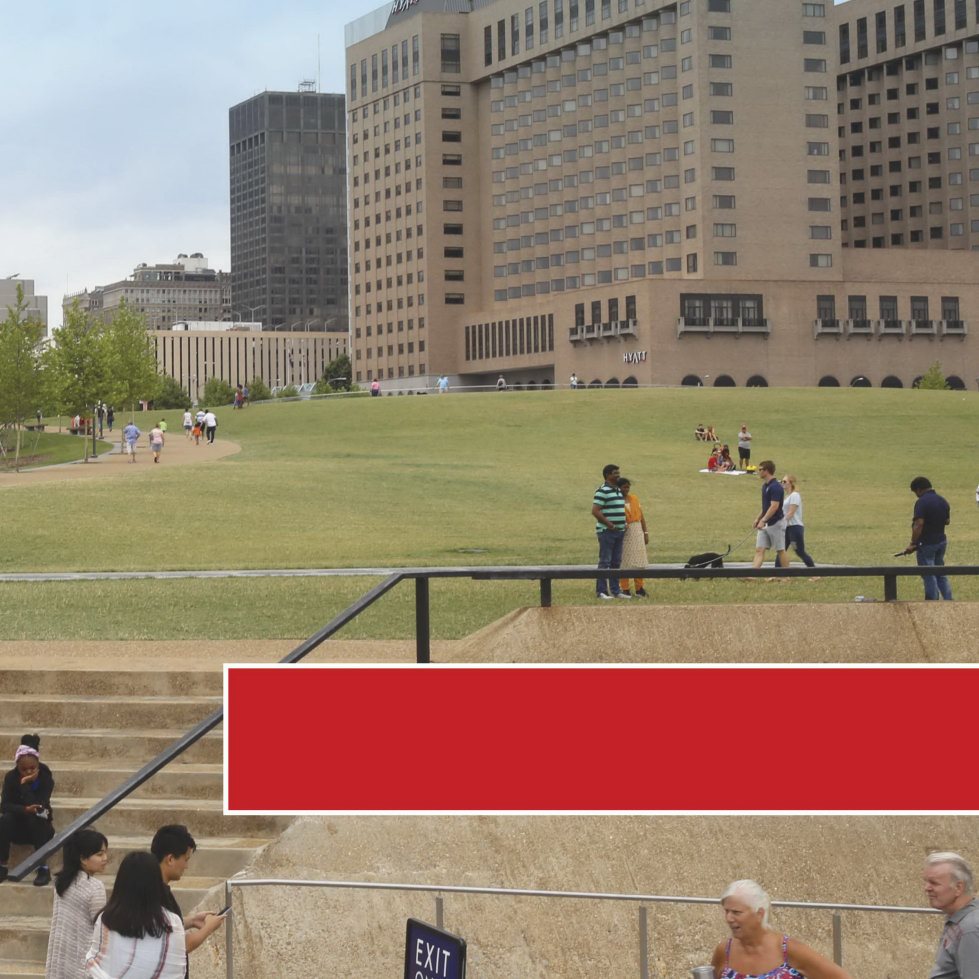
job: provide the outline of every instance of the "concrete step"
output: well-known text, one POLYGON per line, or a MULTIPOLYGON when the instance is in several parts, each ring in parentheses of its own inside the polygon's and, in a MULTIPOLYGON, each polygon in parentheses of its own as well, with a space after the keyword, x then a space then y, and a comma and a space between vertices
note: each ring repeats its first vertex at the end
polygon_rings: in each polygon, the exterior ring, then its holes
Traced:
MULTIPOLYGON (((132 760, 140 767, 171 745, 185 733, 187 729, 143 728, 128 731, 112 729, 63 729, 51 731, 41 727, 41 757, 45 762, 48 757, 75 760, 97 760, 101 764, 107 761, 132 760)), ((223 759, 223 741, 220 725, 179 756, 183 763, 221 763, 223 759)), ((12 757, 24 731, 21 727, 5 727, 0 727, 0 757, 12 757)))
POLYGON ((45 976, 44 961, 35 962, 17 961, 7 961, 0 959, 0 979, 24 979, 24 977, 41 977, 45 976))
MULTIPOLYGON (((191 764, 175 762, 162 770, 136 790, 134 797, 155 797, 217 799, 222 798, 223 766, 219 764, 191 764)), ((45 760, 54 774, 56 785, 54 804, 72 797, 97 795, 102 796, 113 790, 138 770, 138 765, 101 765, 97 768, 90 767, 90 762, 78 760, 62 760, 45 756, 45 760)))
MULTIPOLYGON (((0 950, 4 961, 29 962, 40 962, 42 976, 50 927, 50 915, 36 915, 2 914, 0 918, 0 950)), ((12 886, 5 883, 1 887, 12 886)))
MULTIPOLYGON (((249 816, 224 816, 222 800, 192 800, 157 798, 136 798, 128 797, 96 821, 98 828, 112 842, 115 834, 131 836, 142 833, 149 839, 159 826, 175 823, 186 824, 194 835, 213 836, 229 833, 241 836, 276 836, 290 823, 290 817, 261 815, 249 816)), ((66 825, 81 816, 100 799, 94 797, 66 800, 53 809, 56 827, 66 825)))
MULTIPOLYGON (((0 919, 4 916, 22 915, 42 917, 50 915, 54 896, 54 885, 43 887, 33 887, 32 877, 25 882, 16 884, 7 882, 0 886, 0 919)), ((209 890, 218 885, 223 885, 225 877, 194 877, 186 876, 173 890, 181 909, 190 910, 203 900, 209 890)), ((111 894, 115 878, 110 875, 102 875, 100 879, 106 888, 107 893, 111 894)))
POLYGON ((223 691, 223 677, 220 670, 126 670, 124 664, 116 671, 103 671, 91 669, 45 669, 42 663, 37 669, 0 669, 0 689, 6 693, 49 696, 58 694, 104 696, 221 696, 223 691))
MULTIPOLYGON (((222 697, 122 696, 99 696, 75 694, 40 695, 36 694, 5 694, 3 698, 3 724, 31 731, 66 727, 103 729, 107 727, 126 728, 164 726, 186 730, 221 708, 222 697)), ((42 748, 47 746, 42 736, 42 748)))

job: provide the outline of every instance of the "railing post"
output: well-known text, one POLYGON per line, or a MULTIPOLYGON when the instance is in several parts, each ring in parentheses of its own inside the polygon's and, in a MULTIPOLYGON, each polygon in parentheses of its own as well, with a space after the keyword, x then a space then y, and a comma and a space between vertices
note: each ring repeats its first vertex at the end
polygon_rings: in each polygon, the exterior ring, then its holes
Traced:
POLYGON ((439 930, 444 928, 444 901, 441 894, 437 894, 435 898, 436 920, 436 926, 439 930))
POLYGON ((833 958, 835 964, 842 967, 843 958, 842 943, 842 927, 841 916, 839 912, 834 912, 832 918, 833 958))
POLYGON ((639 910, 639 938, 640 946, 639 950, 640 974, 640 979, 649 979, 648 931, 648 926, 647 909, 644 905, 640 905, 639 910))
POLYGON ((884 601, 891 602, 897 601, 897 576, 892 574, 884 574, 884 601))
POLYGON ((549 608, 552 604, 552 580, 549 578, 542 578, 540 581, 540 606, 543 608, 549 608))
MULTIPOLYGON (((233 912, 229 912, 225 924, 226 979, 233 979, 234 970, 233 967, 233 937, 234 921, 233 912)), ((233 901, 232 894, 232 887, 230 881, 226 881, 225 886, 225 905, 231 906, 233 901)))
POLYGON ((427 577, 420 576, 415 578, 416 594, 415 608, 416 630, 416 663, 430 663, 430 615, 429 592, 429 581, 427 577))

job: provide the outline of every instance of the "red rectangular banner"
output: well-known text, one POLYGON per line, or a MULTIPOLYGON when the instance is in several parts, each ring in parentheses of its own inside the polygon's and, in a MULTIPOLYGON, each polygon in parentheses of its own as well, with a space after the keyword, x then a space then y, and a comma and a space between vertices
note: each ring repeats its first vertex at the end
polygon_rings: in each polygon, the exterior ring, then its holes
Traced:
POLYGON ((468 666, 242 666, 227 666, 225 695, 226 809, 230 812, 690 812, 979 811, 979 781, 947 777, 949 752, 970 741, 957 720, 971 718, 979 693, 979 670, 972 667, 848 667, 468 666))

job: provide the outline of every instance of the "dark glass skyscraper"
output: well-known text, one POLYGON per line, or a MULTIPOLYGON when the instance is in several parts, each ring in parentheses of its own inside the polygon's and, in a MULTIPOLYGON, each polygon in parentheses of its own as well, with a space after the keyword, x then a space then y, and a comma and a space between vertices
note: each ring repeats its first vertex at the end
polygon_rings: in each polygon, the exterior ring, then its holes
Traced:
POLYGON ((265 92, 229 109, 232 308, 234 318, 300 331, 348 329, 345 96, 332 94, 265 92))

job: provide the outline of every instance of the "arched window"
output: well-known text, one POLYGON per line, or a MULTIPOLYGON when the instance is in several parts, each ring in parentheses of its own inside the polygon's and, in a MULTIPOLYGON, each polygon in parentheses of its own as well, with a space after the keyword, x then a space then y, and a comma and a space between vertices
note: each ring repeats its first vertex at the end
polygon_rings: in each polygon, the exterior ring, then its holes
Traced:
POLYGON ((619 388, 620 384, 618 379, 613 377, 608 380, 605 384, 605 388, 619 388))
POLYGON ((537 389, 537 384, 535 380, 530 380, 527 384, 527 390, 532 391, 537 389))
POLYGON ((590 389, 599 388, 603 388, 603 384, 599 379, 595 379, 588 383, 588 387, 590 389))
POLYGON ((858 375, 851 380, 850 386, 863 388, 872 387, 870 380, 866 376, 858 375))
POLYGON ((915 389, 919 388, 922 380, 922 376, 918 374, 913 380, 911 386, 915 389))
POLYGON ((882 388, 903 388, 903 384, 901 380, 895 376, 889 375, 882 380, 881 385, 882 388))
POLYGON ((762 375, 753 375, 747 380, 746 385, 748 387, 768 387, 768 382, 762 375))
POLYGON ((820 387, 838 387, 841 385, 835 376, 827 375, 820 378, 818 385, 820 387))
POLYGON ((634 376, 630 376, 622 381, 622 387, 638 387, 638 381, 634 376))
POLYGON ((965 390, 966 388, 965 384, 961 378, 955 375, 946 376, 946 383, 949 389, 954 390, 965 390))
POLYGON ((542 389, 547 389, 553 387, 553 383, 552 379, 548 378, 544 378, 541 383, 542 389))
POLYGON ((703 382, 700 377, 696 375, 688 374, 683 379, 681 382, 681 386, 696 386, 698 387, 703 386, 703 382))
POLYGON ((736 383, 732 377, 725 374, 721 374, 716 377, 714 381, 714 386, 721 387, 735 387, 736 383))

